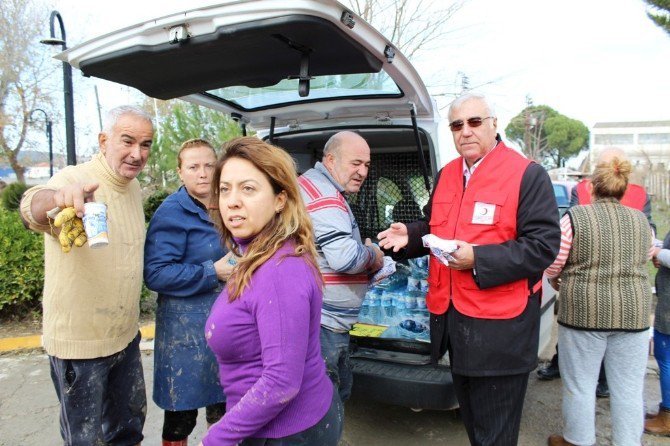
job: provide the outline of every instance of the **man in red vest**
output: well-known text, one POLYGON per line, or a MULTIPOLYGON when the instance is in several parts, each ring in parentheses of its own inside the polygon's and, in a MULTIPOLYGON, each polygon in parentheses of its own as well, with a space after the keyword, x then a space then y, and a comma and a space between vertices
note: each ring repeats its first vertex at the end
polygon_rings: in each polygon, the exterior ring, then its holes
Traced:
MULTIPOLYGON (((642 211, 646 216, 654 234, 656 233, 656 227, 652 220, 651 209, 651 201, 649 196, 643 186, 631 183, 630 182, 620 202, 626 206, 642 211)), ((591 190, 592 186, 590 178, 585 178, 578 183, 572 190, 571 194, 570 207, 578 205, 586 205, 591 204, 591 190)), ((552 358, 548 366, 542 368, 537 371, 538 376, 540 380, 548 381, 560 377, 560 371, 558 361, 558 345, 556 348, 557 352, 552 358)), ((599 154, 595 164, 607 163, 615 157, 624 160, 628 158, 622 149, 614 147, 604 148, 599 154)), ((609 397, 609 389, 604 368, 602 365, 598 383, 596 390, 596 396, 600 398, 605 398, 609 397)))
POLYGON ((541 281, 544 269, 550 265, 558 253, 560 240, 558 214, 550 178, 543 168, 505 145, 497 133, 497 117, 485 97, 467 93, 452 102, 448 115, 455 145, 461 156, 445 166, 440 172, 429 202, 424 209, 425 219, 408 224, 396 223, 378 235, 380 247, 392 251, 395 258, 422 256, 429 252, 422 245, 421 236, 430 233, 443 239, 454 240, 459 247, 446 266, 431 255, 427 301, 431 316, 431 344, 434 362, 449 350, 453 383, 466 429, 472 445, 516 445, 529 372, 536 368, 539 338, 541 281))

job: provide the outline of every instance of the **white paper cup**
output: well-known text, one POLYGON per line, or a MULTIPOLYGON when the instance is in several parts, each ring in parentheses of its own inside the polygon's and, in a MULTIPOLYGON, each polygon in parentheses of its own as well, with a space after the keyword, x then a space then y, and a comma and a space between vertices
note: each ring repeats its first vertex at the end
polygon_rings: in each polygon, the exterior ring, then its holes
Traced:
POLYGON ((88 242, 90 248, 100 248, 108 245, 108 233, 107 224, 106 205, 103 203, 93 202, 85 203, 85 211, 83 219, 84 227, 87 236, 88 242))

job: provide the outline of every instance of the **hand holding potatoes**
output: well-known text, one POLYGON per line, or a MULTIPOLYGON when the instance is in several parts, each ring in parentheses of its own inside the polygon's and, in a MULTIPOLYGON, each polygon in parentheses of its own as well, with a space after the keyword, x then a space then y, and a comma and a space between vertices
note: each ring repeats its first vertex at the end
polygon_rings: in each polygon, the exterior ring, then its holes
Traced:
POLYGON ((82 219, 76 216, 76 212, 74 207, 67 207, 59 212, 55 217, 54 222, 54 226, 61 229, 59 236, 59 241, 63 252, 66 253, 70 251, 73 244, 78 247, 83 246, 86 242, 87 238, 85 233, 82 219))

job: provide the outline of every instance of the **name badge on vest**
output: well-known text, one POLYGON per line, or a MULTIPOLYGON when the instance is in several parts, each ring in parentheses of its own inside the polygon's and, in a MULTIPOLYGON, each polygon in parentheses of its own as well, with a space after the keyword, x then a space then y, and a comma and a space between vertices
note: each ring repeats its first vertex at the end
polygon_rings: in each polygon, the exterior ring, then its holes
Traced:
POLYGON ((472 224, 492 225, 494 222, 494 217, 496 205, 487 203, 479 202, 475 202, 474 210, 472 220, 472 224))

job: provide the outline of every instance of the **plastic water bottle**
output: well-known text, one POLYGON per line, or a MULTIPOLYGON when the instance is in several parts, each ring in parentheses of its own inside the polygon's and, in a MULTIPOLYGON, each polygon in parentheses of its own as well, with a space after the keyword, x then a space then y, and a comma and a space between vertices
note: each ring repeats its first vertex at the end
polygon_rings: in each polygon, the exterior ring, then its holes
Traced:
POLYGON ((364 323, 370 323, 369 320, 369 299, 370 301, 369 295, 371 291, 369 290, 368 290, 361 304, 361 307, 358 318, 359 322, 364 323))
POLYGON ((397 325, 402 319, 404 317, 407 310, 406 307, 407 292, 405 290, 401 290, 395 293, 393 303, 394 309, 393 322, 389 325, 397 325))
POLYGON ((415 276, 411 276, 409 277, 408 278, 407 287, 407 291, 418 291, 420 288, 420 278, 414 277, 415 276))
MULTIPOLYGON (((417 290, 405 293, 405 306, 406 307, 408 311, 413 311, 417 309, 417 298, 423 295, 424 294, 417 290)), ((424 296, 424 300, 425 302, 425 298, 424 296)))
POLYGON ((384 290, 381 296, 381 311, 382 319, 380 320, 380 324, 387 325, 391 325, 393 322, 393 318, 395 313, 393 304, 396 293, 393 291, 388 290, 384 290))
POLYGON ((374 289, 369 291, 368 316, 368 323, 375 324, 379 324, 381 320, 381 294, 378 290, 374 289))
POLYGON ((426 296, 424 292, 421 292, 415 296, 416 308, 418 310, 424 311, 427 312, 426 300, 426 296))

